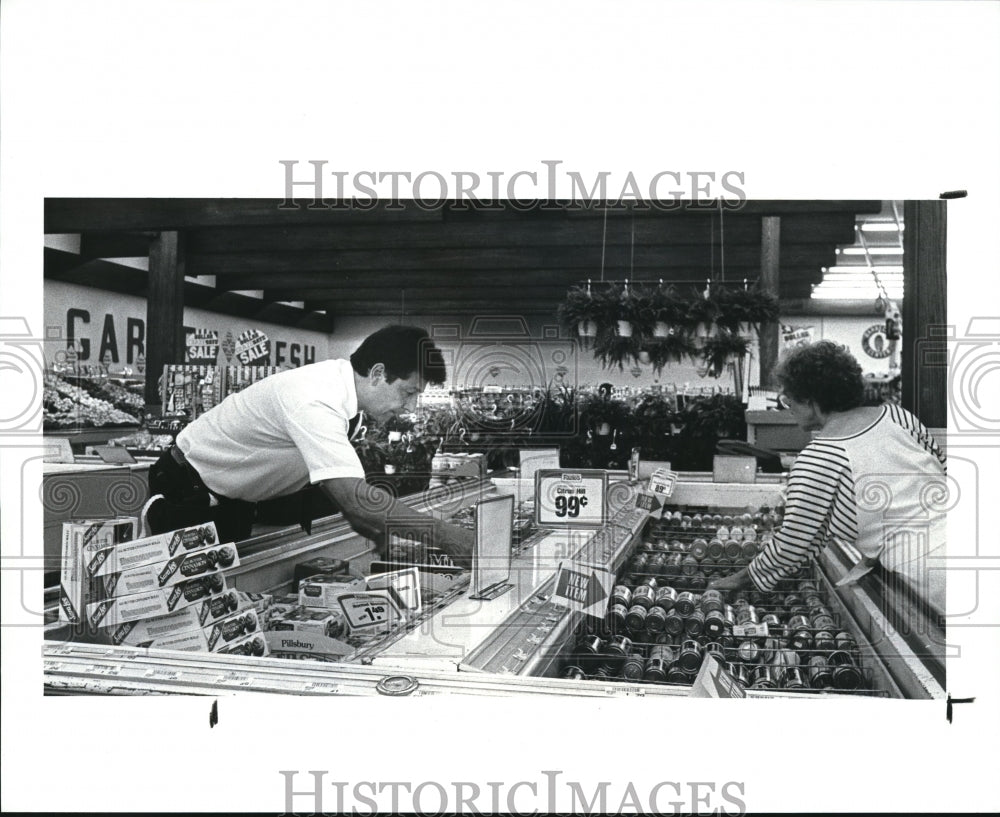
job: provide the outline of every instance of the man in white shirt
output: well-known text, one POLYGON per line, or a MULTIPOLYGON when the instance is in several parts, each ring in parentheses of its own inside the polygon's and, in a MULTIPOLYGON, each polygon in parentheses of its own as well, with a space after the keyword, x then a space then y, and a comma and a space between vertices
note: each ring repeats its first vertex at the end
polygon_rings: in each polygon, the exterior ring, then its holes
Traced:
POLYGON ((418 396, 428 383, 442 384, 447 376, 443 358, 424 330, 407 326, 388 326, 367 337, 348 360, 328 360, 273 375, 229 397, 185 428, 177 437, 176 445, 150 468, 150 492, 165 497, 151 505, 148 518, 153 532, 214 520, 222 542, 248 538, 253 521, 254 503, 295 493, 314 483, 333 502, 357 532, 375 541, 377 549, 384 553, 387 519, 397 518, 433 520, 433 545, 447 552, 457 564, 469 564, 473 542, 472 532, 410 509, 380 488, 366 484, 364 470, 349 438, 350 421, 361 412, 379 422, 415 409, 418 396))

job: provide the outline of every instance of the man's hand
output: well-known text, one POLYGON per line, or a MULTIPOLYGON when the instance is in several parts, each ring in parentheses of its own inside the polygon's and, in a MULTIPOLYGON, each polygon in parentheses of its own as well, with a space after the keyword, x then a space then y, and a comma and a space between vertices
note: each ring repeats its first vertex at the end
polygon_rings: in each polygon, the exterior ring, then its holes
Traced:
POLYGON ((750 586, 752 582, 750 577, 748 567, 728 576, 712 580, 708 585, 708 589, 712 589, 724 592, 740 590, 750 586))

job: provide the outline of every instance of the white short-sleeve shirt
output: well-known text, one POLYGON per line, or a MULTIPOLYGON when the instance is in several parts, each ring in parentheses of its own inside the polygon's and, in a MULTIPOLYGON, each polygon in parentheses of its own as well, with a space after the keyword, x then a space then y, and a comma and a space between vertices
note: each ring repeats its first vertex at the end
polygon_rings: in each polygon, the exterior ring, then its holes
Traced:
POLYGON ((346 477, 365 478, 364 470, 348 436, 349 422, 358 412, 353 370, 348 360, 337 359, 319 362, 273 375, 229 397, 185 428, 177 437, 177 444, 210 490, 223 496, 253 502, 283 496, 325 479, 346 477))

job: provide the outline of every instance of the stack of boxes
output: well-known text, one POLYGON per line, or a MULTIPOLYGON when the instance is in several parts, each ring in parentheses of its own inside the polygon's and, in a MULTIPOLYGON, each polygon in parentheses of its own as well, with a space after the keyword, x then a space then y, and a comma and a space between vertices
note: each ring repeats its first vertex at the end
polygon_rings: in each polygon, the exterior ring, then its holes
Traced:
POLYGON ((276 599, 270 610, 268 629, 276 632, 289 631, 314 634, 336 639, 346 637, 349 630, 337 599, 340 594, 365 589, 363 580, 352 578, 349 573, 347 563, 341 560, 319 557, 297 564, 295 569, 296 595, 276 599))
POLYGON ((235 544, 218 544, 215 526, 209 523, 134 540, 135 519, 90 523, 65 523, 59 618, 75 626, 77 636, 89 640, 149 648, 243 654, 261 656, 267 653, 257 601, 226 586, 225 570, 240 565, 235 544))

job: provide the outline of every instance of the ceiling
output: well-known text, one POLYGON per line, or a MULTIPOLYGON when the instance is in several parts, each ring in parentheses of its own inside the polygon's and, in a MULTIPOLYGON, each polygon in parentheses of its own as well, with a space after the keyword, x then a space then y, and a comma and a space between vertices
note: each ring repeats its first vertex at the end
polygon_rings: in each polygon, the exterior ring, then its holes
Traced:
POLYGON ((760 276, 764 217, 780 218, 780 298, 788 304, 809 299, 825 268, 837 265, 839 248, 856 244, 856 220, 882 213, 881 201, 749 201, 720 210, 717 205, 674 204, 670 210, 638 205, 479 204, 455 202, 429 209, 407 202, 377 202, 371 207, 281 207, 281 200, 237 199, 47 199, 45 206, 45 277, 145 296, 150 241, 161 231, 177 231, 182 235, 186 304, 273 322, 332 331, 338 316, 365 315, 395 316, 469 313, 552 314, 568 286, 588 279, 687 282, 756 280, 760 276))

